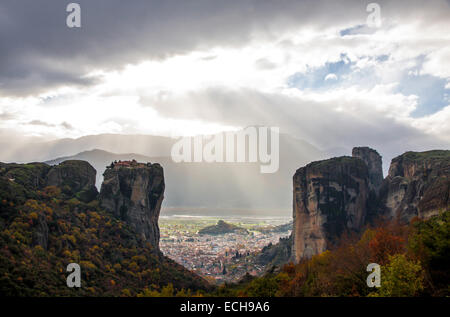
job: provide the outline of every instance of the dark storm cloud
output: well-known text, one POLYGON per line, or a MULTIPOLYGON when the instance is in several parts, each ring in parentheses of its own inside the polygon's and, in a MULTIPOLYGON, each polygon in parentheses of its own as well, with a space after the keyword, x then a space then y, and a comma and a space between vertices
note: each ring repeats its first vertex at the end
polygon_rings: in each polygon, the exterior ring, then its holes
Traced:
MULTIPOLYGON (((42 0, 36 1, 9 0, 0 2, 0 95, 21 95, 32 94, 61 85, 91 85, 98 79, 84 76, 96 68, 106 69, 119 68, 124 64, 137 62, 143 59, 160 59, 176 54, 185 53, 197 48, 203 49, 213 46, 232 46, 246 43, 253 32, 264 32, 276 37, 278 32, 295 25, 311 23, 317 26, 328 26, 330 11, 335 23, 344 18, 342 5, 336 2, 248 0, 244 1, 219 1, 203 0, 187 1, 171 0, 149 1, 90 0, 76 1, 81 7, 81 19, 82 27, 70 29, 66 25, 66 6, 70 1, 42 0)), ((352 4, 347 2, 346 18, 357 16, 360 20, 365 18, 365 6, 354 0, 352 4)))
MULTIPOLYGON (((333 26, 351 27, 365 22, 367 16, 366 7, 370 1, 350 0, 333 1, 315 0, 231 0, 227 1, 199 0, 139 0, 131 1, 109 0, 83 0, 73 1, 80 4, 82 28, 69 29, 66 25, 66 6, 72 1, 50 0, 27 1, 23 0, 3 0, 0 4, 0 95, 21 95, 32 94, 61 85, 91 85, 99 79, 84 76, 96 68, 106 69, 119 68, 126 63, 134 63, 144 59, 161 59, 176 54, 185 53, 197 48, 202 49, 214 46, 230 46, 246 44, 253 32, 261 32, 275 39, 283 31, 292 27, 305 26, 317 28, 327 28, 333 26)), ((375 1, 381 5, 383 17, 395 16, 425 23, 447 18, 448 2, 435 0, 436 5, 427 4, 425 9, 416 1, 375 1)))

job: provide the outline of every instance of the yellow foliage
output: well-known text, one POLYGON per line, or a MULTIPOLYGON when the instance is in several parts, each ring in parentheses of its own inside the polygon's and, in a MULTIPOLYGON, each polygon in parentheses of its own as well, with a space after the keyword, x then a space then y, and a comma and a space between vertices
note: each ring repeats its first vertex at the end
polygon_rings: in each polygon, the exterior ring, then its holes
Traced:
POLYGON ((131 297, 131 293, 129 289, 123 289, 121 292, 122 296, 129 297, 131 297))
POLYGON ((37 245, 33 248, 37 251, 39 251, 43 252, 45 250, 41 247, 43 246, 37 245))
POLYGON ((128 268, 134 271, 138 271, 139 267, 137 263, 133 261, 133 262, 130 263, 128 267, 130 267, 128 268))
POLYGON ((95 269, 96 267, 92 262, 88 261, 82 261, 81 260, 80 265, 83 267, 91 269, 95 269))
POLYGON ((38 218, 38 214, 35 212, 31 212, 29 215, 30 218, 34 220, 37 220, 38 218))

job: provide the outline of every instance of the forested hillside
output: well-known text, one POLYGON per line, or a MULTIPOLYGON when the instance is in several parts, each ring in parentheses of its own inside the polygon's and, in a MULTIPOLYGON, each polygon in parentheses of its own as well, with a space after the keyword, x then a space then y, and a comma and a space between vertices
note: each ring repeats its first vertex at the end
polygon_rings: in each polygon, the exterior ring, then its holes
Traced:
POLYGON ((70 186, 44 186, 49 180, 45 178, 50 167, 45 164, 1 164, 0 172, 0 294, 18 296, 132 296, 151 291, 160 291, 168 285, 177 291, 188 290, 207 290, 209 286, 203 279, 185 269, 180 265, 165 257, 155 248, 145 241, 125 223, 100 208, 97 200, 82 201, 79 193, 73 193, 70 186), (73 262, 81 265, 81 288, 70 288, 66 286, 67 265, 73 262))
POLYGON ((450 275, 448 269, 450 265, 450 209, 428 220, 413 219, 409 225, 402 225, 395 221, 380 223, 376 226, 366 229, 360 237, 354 236, 343 236, 335 248, 314 256, 295 265, 291 263, 284 266, 280 273, 269 273, 260 278, 252 278, 248 276, 243 282, 235 285, 224 285, 215 294, 219 296, 395 296, 450 296, 450 275), (368 263, 377 263, 381 265, 381 288, 369 288, 366 283, 366 279, 369 274, 366 269, 368 263))

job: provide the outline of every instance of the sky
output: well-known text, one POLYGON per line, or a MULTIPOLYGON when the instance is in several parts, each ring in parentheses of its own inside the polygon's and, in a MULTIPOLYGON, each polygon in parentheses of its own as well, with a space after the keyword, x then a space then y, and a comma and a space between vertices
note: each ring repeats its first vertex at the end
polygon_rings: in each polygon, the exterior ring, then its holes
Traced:
POLYGON ((66 24, 68 1, 48 1, 1 0, 0 5, 0 141, 19 142, 28 136, 46 139, 73 138, 100 133, 149 134, 171 136, 206 134, 239 129, 251 125, 279 126, 281 131, 311 143, 321 149, 346 148, 363 145, 374 147, 384 156, 390 158, 407 150, 450 149, 450 0, 416 1, 379 1, 381 25, 377 27, 368 25, 367 1, 229 0, 143 1, 95 0, 77 1, 81 9, 81 28, 69 28, 66 24))

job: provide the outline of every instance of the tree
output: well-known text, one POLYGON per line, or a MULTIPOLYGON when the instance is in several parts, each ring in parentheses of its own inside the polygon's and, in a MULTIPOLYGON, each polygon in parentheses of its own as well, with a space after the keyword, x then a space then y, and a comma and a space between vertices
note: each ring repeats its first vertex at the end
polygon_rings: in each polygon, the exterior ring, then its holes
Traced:
POLYGON ((439 296, 450 296, 450 290, 448 286, 450 284, 450 273, 448 269, 450 266, 450 212, 448 211, 440 215, 432 218, 426 221, 417 221, 414 225, 414 229, 413 233, 409 239, 409 249, 411 254, 422 263, 426 272, 426 281, 430 284, 429 291, 433 294, 439 296))
POLYGON ((163 287, 160 294, 161 297, 173 297, 174 295, 174 288, 172 283, 169 283, 169 284, 163 287))
POLYGON ((393 256, 389 256, 389 263, 382 267, 381 272, 381 287, 376 293, 372 293, 371 296, 392 297, 396 297, 417 296, 423 289, 424 272, 420 263, 408 260, 404 254, 398 254, 393 256))
POLYGON ((381 265, 387 263, 389 256, 404 252, 405 241, 402 237, 395 235, 385 228, 381 227, 376 230, 375 236, 369 243, 369 248, 371 255, 372 261, 381 265))

